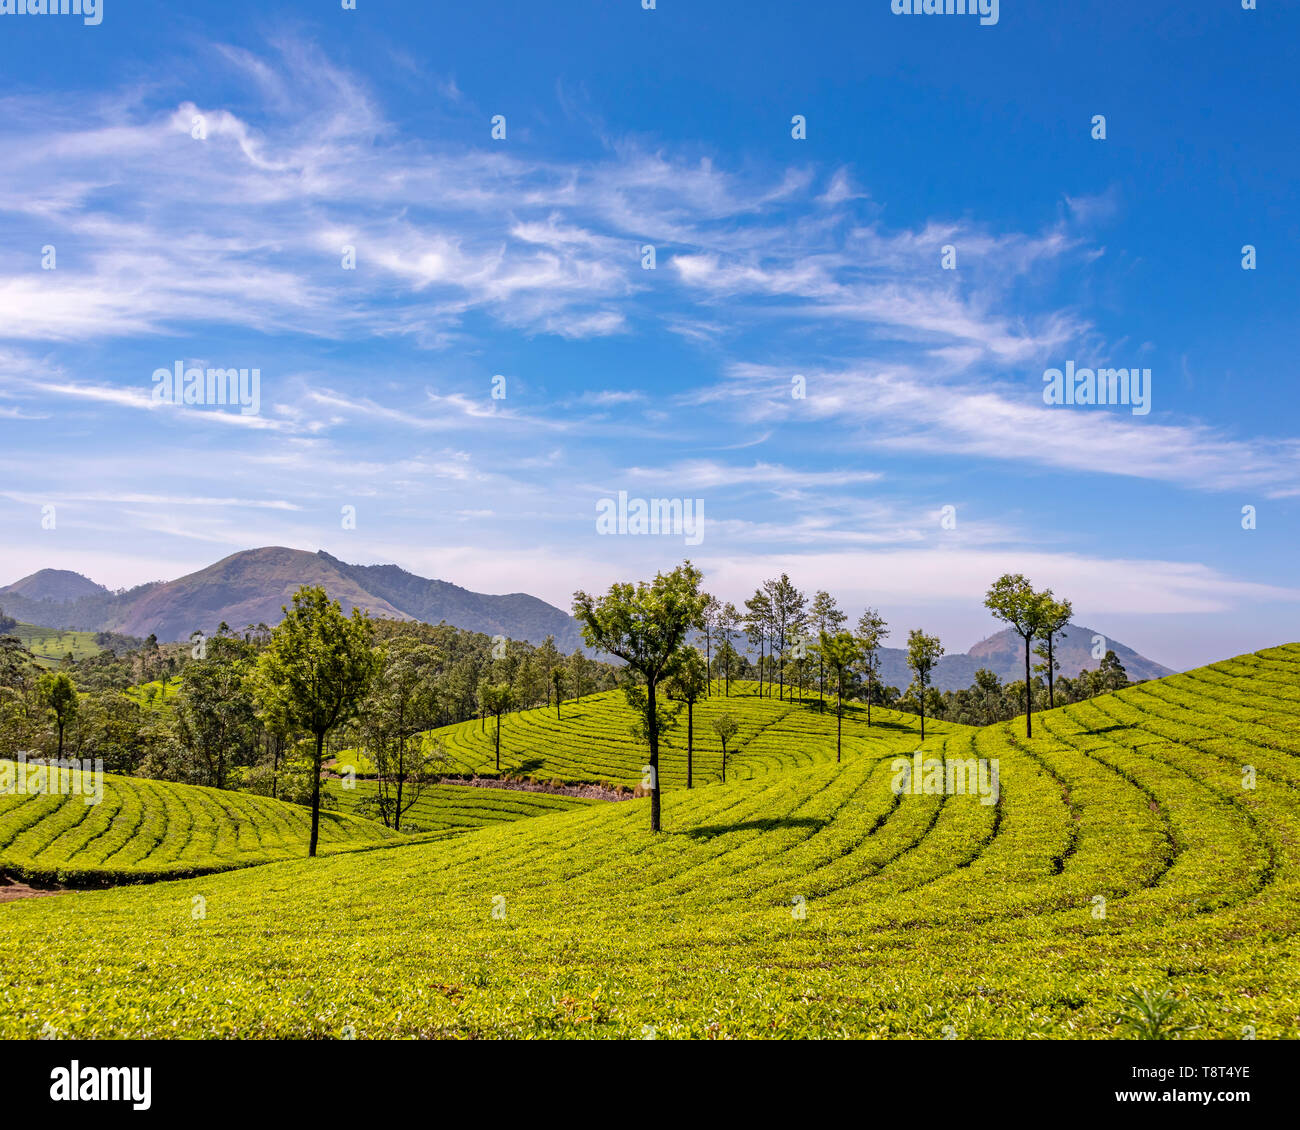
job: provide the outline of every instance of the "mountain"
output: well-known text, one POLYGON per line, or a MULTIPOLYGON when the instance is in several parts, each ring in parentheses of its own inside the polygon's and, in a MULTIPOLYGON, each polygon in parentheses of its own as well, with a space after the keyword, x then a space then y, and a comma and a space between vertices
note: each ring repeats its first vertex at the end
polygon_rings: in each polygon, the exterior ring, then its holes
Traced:
POLYGON ((106 588, 77 573, 68 570, 42 569, 1 590, 0 594, 38 601, 45 600, 64 602, 87 596, 91 596, 108 593, 106 588))
POLYGON ((160 641, 185 640, 196 630, 212 633, 222 621, 237 629, 256 623, 276 624, 300 584, 321 585, 349 613, 355 606, 379 618, 449 623, 462 628, 540 644, 549 633, 566 652, 582 645, 578 624, 563 611, 527 594, 489 595, 473 592, 444 581, 421 578, 394 565, 352 566, 329 555, 275 546, 238 552, 206 568, 173 581, 148 583, 116 594, 76 573, 44 569, 0 590, 0 608, 23 622, 55 628, 116 632, 141 637, 155 634, 160 641))
POLYGON ((430 580, 408 572, 395 565, 358 566, 346 564, 321 551, 320 556, 367 591, 386 600, 414 618, 429 623, 447 622, 461 628, 491 635, 502 634, 510 638, 540 644, 548 634, 554 636, 557 647, 567 652, 584 647, 579 626, 571 616, 540 599, 524 593, 489 595, 473 592, 443 580, 430 580))
MULTIPOLYGON (((1005 629, 977 643, 966 653, 946 654, 936 665, 933 675, 933 685, 942 691, 964 689, 974 683, 976 671, 981 667, 991 669, 1005 683, 1024 679, 1024 642, 1012 629, 1005 629)), ((1054 642, 1054 656, 1060 668, 1058 674, 1074 678, 1083 669, 1096 669, 1100 661, 1092 657, 1095 637, 1103 637, 1103 649, 1114 650, 1131 680, 1158 678, 1175 673, 1168 668, 1139 654, 1131 648, 1088 627, 1070 624, 1054 642)), ((881 659, 881 676, 883 683, 905 689, 912 680, 905 649, 883 648, 881 659)), ((1036 664, 1042 661, 1031 653, 1031 662, 1036 664)))

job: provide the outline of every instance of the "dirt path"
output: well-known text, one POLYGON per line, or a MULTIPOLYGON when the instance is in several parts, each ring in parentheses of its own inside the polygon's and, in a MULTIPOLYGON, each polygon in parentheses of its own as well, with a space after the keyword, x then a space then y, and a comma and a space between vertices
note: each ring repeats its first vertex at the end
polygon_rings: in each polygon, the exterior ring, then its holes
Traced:
POLYGON ((0 877, 0 904, 21 899, 60 895, 66 892, 62 889, 41 889, 0 877))

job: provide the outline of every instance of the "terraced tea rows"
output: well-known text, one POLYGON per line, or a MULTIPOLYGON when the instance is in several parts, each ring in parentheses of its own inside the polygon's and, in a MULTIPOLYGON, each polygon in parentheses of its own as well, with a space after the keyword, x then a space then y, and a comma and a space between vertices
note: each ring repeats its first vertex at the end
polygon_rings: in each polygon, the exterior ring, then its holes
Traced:
POLYGON ((1168 987, 1184 1000, 1181 1017, 1199 1038, 1295 1037, 1300 1029, 1300 775, 1294 736, 1300 729, 1300 644, 1261 653, 1041 715, 1028 742, 1021 721, 980 730, 949 726, 924 744, 927 757, 998 760, 998 803, 976 794, 895 794, 894 758, 916 748, 909 730, 852 751, 838 767, 820 750, 806 764, 726 785, 665 792, 663 836, 646 831, 646 801, 599 805, 470 832, 438 842, 156 886, 20 903, 0 909, 10 956, 1 981, 0 1035, 34 1036, 45 1023, 64 1035, 413 1036, 674 1036, 1069 1037, 1117 1035, 1120 995, 1131 985, 1168 987), (192 895, 207 898, 207 919, 189 919, 192 895))
MULTIPOLYGON (((457 832, 589 806, 600 801, 563 795, 514 789, 447 784, 427 786, 404 815, 402 825, 404 831, 428 831, 457 832)), ((366 815, 377 791, 374 783, 358 779, 352 789, 345 788, 340 781, 329 781, 329 790, 343 810, 366 815)))
MULTIPOLYGON (((241 793, 104 774, 102 802, 88 805, 85 794, 94 790, 91 781, 71 783, 67 792, 0 794, 0 873, 29 880, 86 885, 198 874, 305 855, 310 831, 310 811, 303 807, 241 793)), ((328 811, 321 814, 320 850, 324 853, 381 845, 397 835, 372 821, 328 811)))
MULTIPOLYGON (((648 752, 631 735, 634 714, 621 691, 609 691, 564 704, 558 720, 554 708, 539 708, 502 716, 501 769, 505 774, 571 782, 588 782, 633 787, 640 783, 648 752)), ((832 700, 820 711, 815 695, 800 703, 759 695, 756 683, 735 683, 730 697, 717 694, 694 705, 693 783, 706 784, 721 779, 722 749, 711 723, 724 712, 732 714, 740 728, 729 742, 726 771, 729 782, 779 770, 823 763, 836 757, 836 719, 832 700)), ((845 703, 842 742, 846 757, 914 747, 921 728, 917 716, 874 707, 871 727, 867 726, 865 706, 845 703)), ((495 719, 463 722, 432 731, 451 760, 452 772, 491 774, 495 772, 495 719)), ((669 732, 660 750, 660 774, 666 790, 686 785, 687 721, 685 705, 679 703, 678 727, 669 732)), ((952 732, 952 724, 927 722, 927 733, 952 732)))

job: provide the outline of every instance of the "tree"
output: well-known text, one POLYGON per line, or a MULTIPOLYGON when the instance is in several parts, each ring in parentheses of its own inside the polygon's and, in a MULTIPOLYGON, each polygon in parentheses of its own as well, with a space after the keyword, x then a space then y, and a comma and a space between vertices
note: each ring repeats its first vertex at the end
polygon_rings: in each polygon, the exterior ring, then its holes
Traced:
POLYGON ((757 644, 759 651, 758 669, 759 679, 759 695, 763 695, 763 681, 765 645, 769 635, 772 611, 770 600, 762 589, 758 589, 751 598, 745 601, 746 612, 744 622, 746 634, 751 644, 757 644))
POLYGON ((403 815, 418 802, 435 761, 441 760, 439 747, 431 753, 417 736, 437 725, 436 674, 442 658, 437 648, 410 637, 397 637, 384 648, 382 674, 374 684, 362 710, 361 734, 366 751, 375 765, 377 781, 376 796, 380 815, 386 824, 400 832, 403 815))
POLYGON ((658 716, 655 703, 658 685, 678 655, 687 635, 700 620, 705 598, 699 591, 702 573, 688 561, 668 574, 658 573, 653 582, 615 583, 603 597, 596 598, 580 590, 574 593, 573 614, 582 626, 584 638, 589 646, 622 658, 629 668, 644 680, 647 699, 647 733, 652 780, 651 803, 651 831, 661 831, 661 791, 658 766, 658 716))
POLYGON ((693 705, 708 689, 708 669, 696 648, 688 647, 682 649, 671 670, 668 686, 670 693, 686 702, 688 719, 687 738, 687 789, 693 788, 693 705))
POLYGON ((541 646, 536 649, 535 658, 545 685, 544 691, 547 697, 547 704, 549 707, 551 689, 555 685, 552 673, 559 668, 563 661, 563 657, 558 650, 552 635, 548 635, 541 646))
POLYGON ((793 638, 802 631, 807 597, 792 584, 787 574, 783 573, 779 578, 765 582, 763 588, 768 598, 771 616, 773 652, 778 658, 779 682, 779 698, 784 698, 784 676, 787 649, 793 638))
POLYGON ((1130 685, 1126 671, 1114 650, 1108 650, 1102 660, 1096 673, 1095 681, 1100 693, 1110 692, 1120 690, 1130 685))
POLYGON ((933 667, 944 653, 938 637, 928 635, 918 629, 909 632, 908 663, 914 675, 914 682, 920 707, 921 729, 921 740, 925 739, 925 701, 933 667))
POLYGON ((570 678, 574 691, 575 701, 581 702, 584 675, 590 662, 580 648, 576 648, 569 658, 570 678))
POLYGON ((1031 640, 1043 630, 1047 614, 1045 594, 1036 593, 1023 574, 1005 574, 992 585, 986 594, 985 605, 996 618, 1008 624, 1024 639, 1025 671, 1026 737, 1032 738, 1032 713, 1033 709, 1031 667, 1031 640))
POLYGON ((566 677, 565 672, 563 667, 557 665, 551 669, 551 681, 555 690, 555 706, 557 714, 557 721, 561 716, 561 703, 566 677))
POLYGON ((319 828, 321 766, 325 737, 335 728, 354 717, 375 676, 379 663, 373 641, 373 628, 368 616, 355 607, 350 617, 345 617, 338 602, 330 600, 322 586, 302 586, 294 593, 292 608, 284 607, 284 620, 272 631, 266 649, 259 655, 255 671, 255 695, 291 724, 312 734, 315 740, 311 833, 308 856, 316 856, 319 828))
POLYGON ((729 698, 731 675, 735 664, 739 657, 734 646, 734 640, 741 630, 742 617, 732 602, 726 602, 718 614, 717 627, 720 644, 718 657, 726 684, 726 694, 729 698))
POLYGON ((1056 601, 1050 589, 1041 594, 1043 599, 1042 620, 1038 631, 1043 643, 1034 652, 1040 655, 1044 663, 1037 666, 1036 670, 1045 670, 1048 682, 1049 708, 1054 708, 1054 694, 1055 672, 1060 668, 1054 657, 1054 638, 1059 635, 1064 636, 1063 630, 1068 624, 1073 612, 1071 601, 1056 601))
POLYGON ((485 713, 493 715, 496 721, 495 734, 495 767, 498 774, 501 768, 500 757, 501 725, 501 715, 510 708, 513 697, 512 686, 507 682, 493 683, 487 682, 480 688, 480 696, 485 713))
POLYGON ((857 640, 848 632, 842 631, 832 635, 822 632, 819 638, 819 652, 835 678, 837 693, 837 764, 841 759, 842 733, 842 708, 847 672, 860 656, 857 640))
POLYGON ((712 642, 717 635, 723 606, 715 596, 706 595, 699 627, 703 631, 705 639, 705 669, 706 673, 705 696, 711 694, 711 687, 708 681, 708 673, 711 669, 712 659, 712 642))
MULTIPOLYGON (((822 589, 815 594, 810 611, 811 626, 817 631, 818 640, 823 635, 835 635, 848 617, 838 606, 833 596, 822 589)), ((825 658, 818 650, 818 688, 820 697, 819 710, 824 713, 825 677, 825 658)))
MULTIPOLYGON (((209 658, 188 663, 182 673, 175 708, 176 733, 179 740, 206 768, 206 783, 221 789, 226 788, 230 766, 242 751, 251 750, 256 740, 256 706, 247 677, 251 661, 238 655, 233 648, 223 647, 219 652, 215 646, 209 658)), ((213 639, 213 645, 226 642, 213 639)))
POLYGON ((728 712, 724 712, 713 720, 713 728, 720 741, 722 749, 722 769, 721 776, 722 784, 727 780, 725 774, 728 742, 734 736, 738 729, 738 724, 732 715, 728 712))
POLYGON ((79 702, 76 687, 70 676, 65 672, 47 672, 38 679, 38 693, 41 703, 54 713, 58 732, 58 757, 61 761, 63 756, 65 727, 76 718, 79 710, 79 702))
POLYGON ((3 608, 0 608, 0 636, 8 634, 17 626, 17 622, 14 618, 7 616, 4 612, 3 608))
POLYGON ((887 624, 877 609, 869 607, 864 610, 857 624, 857 639, 867 684, 867 725, 871 726, 871 707, 873 696, 873 685, 879 670, 880 654, 884 639, 890 634, 887 624))

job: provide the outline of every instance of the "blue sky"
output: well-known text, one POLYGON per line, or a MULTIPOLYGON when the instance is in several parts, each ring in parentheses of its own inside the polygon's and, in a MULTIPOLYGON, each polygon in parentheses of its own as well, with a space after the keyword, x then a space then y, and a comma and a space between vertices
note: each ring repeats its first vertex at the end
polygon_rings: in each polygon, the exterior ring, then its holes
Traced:
POLYGON ((893 16, 888 0, 810 5, 713 0, 450 4, 194 3, 106 0, 99 27, 72 16, 0 16, 0 584, 44 566, 75 569, 113 587, 177 576, 239 549, 276 543, 402 566, 484 591, 529 591, 567 608, 569 594, 694 558, 721 595, 738 600, 774 571, 837 594, 852 614, 878 604, 900 634, 922 625, 961 651, 992 629, 980 595, 1001 571, 1022 571, 1074 600, 1078 619, 1179 668, 1300 637, 1300 589, 1294 579, 1300 464, 1296 425, 1298 13, 1274 2, 1002 4, 994 27, 965 16, 893 16), (1150 368, 1152 410, 1043 404, 1043 371, 1066 364, 1150 368), (154 403, 152 373, 176 364, 260 369, 260 412, 154 403), (596 504, 618 493, 704 501, 705 537, 598 535, 596 504), (1243 244, 1257 247, 1258 270, 1241 270, 1243 244), (642 269, 642 245, 655 245, 656 270, 642 269))

